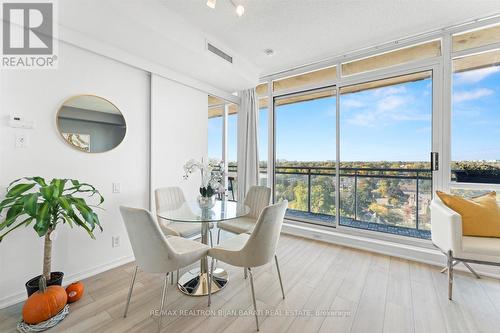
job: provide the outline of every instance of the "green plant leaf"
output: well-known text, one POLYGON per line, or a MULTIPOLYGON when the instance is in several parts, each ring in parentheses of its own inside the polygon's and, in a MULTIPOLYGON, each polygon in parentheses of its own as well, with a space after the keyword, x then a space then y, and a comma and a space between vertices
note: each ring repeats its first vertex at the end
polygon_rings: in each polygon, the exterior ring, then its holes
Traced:
POLYGON ((40 237, 44 236, 46 234, 50 227, 50 203, 47 201, 43 202, 38 210, 38 213, 36 219, 36 223, 34 226, 34 228, 37 233, 40 237))
POLYGON ((0 202, 0 209, 5 206, 13 202, 18 198, 14 197, 10 197, 5 199, 0 202))
POLYGON ((79 200, 74 203, 74 205, 86 222, 90 225, 90 229, 94 231, 95 225, 94 216, 92 215, 93 213, 89 207, 84 203, 86 202, 81 202, 84 200, 79 200))
POLYGON ((30 184, 18 184, 9 189, 9 190, 6 195, 6 198, 15 197, 29 190, 35 186, 34 182, 30 184))
POLYGON ((24 197, 24 201, 23 208, 26 213, 30 216, 34 218, 36 218, 38 207, 38 202, 37 202, 40 195, 39 193, 32 193, 24 197))
POLYGON ((19 227, 23 225, 28 226, 33 220, 33 218, 32 217, 28 217, 28 218, 24 220, 15 226, 10 229, 6 232, 4 234, 0 235, 0 243, 6 235, 19 227))
POLYGON ((85 229, 92 239, 95 239, 95 237, 92 232, 86 224, 74 213, 71 215, 70 216, 74 222, 80 226, 85 229))
POLYGON ((73 228, 73 224, 72 220, 66 213, 62 212, 61 213, 61 214, 63 217, 66 223, 67 222, 70 226, 72 228, 73 228))
POLYGON ((50 185, 40 188, 40 192, 45 200, 50 201, 53 199, 55 188, 53 185, 50 185))
POLYGON ((58 201, 62 209, 68 214, 73 212, 73 210, 71 206, 71 204, 67 197, 63 196, 62 196, 58 198, 58 201))
POLYGON ((64 190, 65 185, 67 181, 66 179, 54 179, 51 181, 51 185, 54 186, 55 189, 54 196, 56 198, 61 196, 64 190))
POLYGON ((21 204, 14 204, 7 212, 6 219, 4 223, 5 227, 9 227, 19 216, 23 214, 23 205, 21 204))

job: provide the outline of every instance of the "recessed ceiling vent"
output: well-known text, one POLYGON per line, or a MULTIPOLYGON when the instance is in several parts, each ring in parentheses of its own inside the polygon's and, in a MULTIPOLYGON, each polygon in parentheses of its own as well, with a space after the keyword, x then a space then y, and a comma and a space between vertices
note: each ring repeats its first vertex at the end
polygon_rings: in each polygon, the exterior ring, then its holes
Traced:
POLYGON ((232 64, 233 62, 233 57, 229 55, 209 42, 207 42, 207 50, 212 53, 228 62, 232 64))

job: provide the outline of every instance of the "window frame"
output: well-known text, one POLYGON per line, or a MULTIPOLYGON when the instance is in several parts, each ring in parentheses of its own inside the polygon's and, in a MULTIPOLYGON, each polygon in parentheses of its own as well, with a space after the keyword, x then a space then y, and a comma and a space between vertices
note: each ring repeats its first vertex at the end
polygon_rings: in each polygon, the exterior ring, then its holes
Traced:
MULTIPOLYGON (((274 103, 275 97, 333 86, 339 91, 344 86, 368 82, 387 78, 393 76, 408 74, 432 69, 433 87, 433 109, 432 150, 439 153, 439 170, 433 172, 433 190, 449 191, 453 188, 465 188, 462 184, 457 185, 451 182, 451 119, 452 97, 452 61, 456 57, 493 50, 500 49, 500 42, 463 51, 452 52, 452 36, 470 31, 500 24, 500 16, 495 16, 434 31, 350 53, 346 55, 340 55, 316 63, 261 77, 260 83, 268 82, 268 119, 269 123, 268 140, 268 175, 269 183, 272 187, 273 203, 275 199, 275 181, 274 177, 275 159, 275 110, 274 103), (362 73, 353 74, 348 76, 342 76, 342 63, 349 62, 431 41, 441 40, 441 55, 362 73), (273 81, 323 69, 331 66, 336 66, 337 77, 327 82, 274 92, 273 87, 273 81)), ((423 247, 432 247, 431 241, 353 228, 339 225, 338 216, 335 229, 339 232, 423 247)), ((495 189, 500 191, 500 184, 467 184, 466 188, 475 189, 495 189)), ((329 230, 331 227, 288 220, 289 223, 315 227, 329 230)), ((340 110, 340 98, 337 98, 336 134, 340 135, 340 123, 338 118, 340 110)), ((340 155, 340 147, 337 146, 336 153, 340 155)), ((337 192, 336 199, 340 200, 337 192)), ((338 201, 335 206, 340 207, 338 201)), ((341 142, 337 139, 337 145, 341 142)), ((335 174, 339 175, 339 169, 335 174)))

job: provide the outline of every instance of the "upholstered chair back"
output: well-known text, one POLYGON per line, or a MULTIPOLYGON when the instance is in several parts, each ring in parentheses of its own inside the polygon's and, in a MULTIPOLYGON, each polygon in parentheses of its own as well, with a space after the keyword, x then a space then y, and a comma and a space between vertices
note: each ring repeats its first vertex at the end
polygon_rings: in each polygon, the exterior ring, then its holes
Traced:
POLYGON ((242 252, 246 262, 246 267, 255 267, 263 265, 271 261, 275 254, 285 214, 288 204, 289 203, 285 200, 281 202, 264 208, 257 221, 253 231, 244 247, 241 251, 242 252))
POLYGON ((271 194, 271 189, 267 187, 263 186, 252 186, 247 193, 245 200, 245 205, 250 206, 250 212, 247 216, 257 219, 260 215, 264 208, 270 204, 271 194))

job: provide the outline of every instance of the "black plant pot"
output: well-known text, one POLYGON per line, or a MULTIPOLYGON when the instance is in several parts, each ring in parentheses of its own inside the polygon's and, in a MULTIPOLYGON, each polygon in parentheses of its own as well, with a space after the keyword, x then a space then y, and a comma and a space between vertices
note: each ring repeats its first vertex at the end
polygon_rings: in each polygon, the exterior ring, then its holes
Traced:
POLYGON ((487 170, 475 170, 471 171, 463 170, 456 170, 455 173, 457 182, 481 183, 500 184, 500 173, 496 169, 494 172, 487 170))
MULTIPOLYGON (((38 276, 31 279, 25 284, 28 296, 28 298, 32 294, 39 290, 39 280, 41 276, 41 275, 38 276)), ((64 274, 63 272, 51 272, 51 277, 49 281, 47 281, 47 286, 56 285, 60 285, 61 287, 64 274)))

